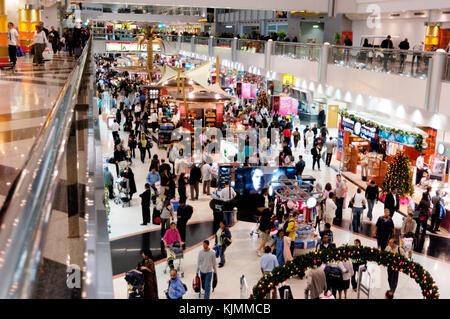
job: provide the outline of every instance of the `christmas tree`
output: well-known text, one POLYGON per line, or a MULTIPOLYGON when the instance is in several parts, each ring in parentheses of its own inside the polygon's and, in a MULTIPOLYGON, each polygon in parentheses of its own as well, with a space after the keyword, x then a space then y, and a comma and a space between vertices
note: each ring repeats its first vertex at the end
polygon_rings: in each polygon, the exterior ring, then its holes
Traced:
POLYGON ((268 108, 268 100, 266 91, 262 90, 261 90, 258 96, 256 104, 257 109, 260 109, 264 107, 268 108))
POLYGON ((412 196, 414 192, 414 189, 412 183, 412 175, 411 170, 409 164, 409 159, 407 155, 403 152, 398 152, 389 166, 387 173, 383 181, 382 185, 382 189, 383 193, 389 193, 392 189, 396 189, 399 196, 401 197, 412 196))

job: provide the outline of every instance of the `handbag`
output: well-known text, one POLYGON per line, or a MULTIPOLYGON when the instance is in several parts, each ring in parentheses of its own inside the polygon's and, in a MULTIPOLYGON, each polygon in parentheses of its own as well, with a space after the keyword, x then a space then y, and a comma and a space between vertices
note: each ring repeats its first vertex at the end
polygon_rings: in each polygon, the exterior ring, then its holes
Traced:
POLYGON ((354 198, 353 196, 349 203, 348 208, 353 208, 354 198))
POLYGON ((21 57, 25 55, 24 54, 22 48, 19 46, 17 46, 16 53, 17 57, 21 57))

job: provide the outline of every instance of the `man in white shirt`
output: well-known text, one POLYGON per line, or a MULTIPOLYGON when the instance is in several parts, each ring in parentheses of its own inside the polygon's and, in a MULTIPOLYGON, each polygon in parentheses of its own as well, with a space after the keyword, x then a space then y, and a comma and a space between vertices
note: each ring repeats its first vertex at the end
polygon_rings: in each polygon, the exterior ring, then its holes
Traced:
POLYGON ((210 193, 211 173, 212 171, 211 166, 206 162, 204 162, 201 168, 201 172, 203 183, 203 194, 207 194, 209 197, 210 193))
POLYGON ((424 42, 419 43, 421 44, 417 44, 412 47, 414 53, 413 54, 411 66, 411 72, 413 72, 415 58, 416 59, 417 57, 416 73, 418 69, 420 62, 422 58, 422 53, 424 50, 424 42))
POLYGON ((271 253, 271 248, 267 245, 264 250, 265 254, 261 257, 260 262, 260 268, 263 275, 267 274, 272 272, 274 268, 279 266, 278 260, 277 259, 275 255, 271 253))
POLYGON ((112 125, 111 126, 112 133, 113 139, 114 141, 116 135, 118 138, 119 136, 118 130, 119 132, 120 128, 119 122, 118 124, 116 120, 114 120, 112 125))
POLYGON ((154 111, 151 116, 151 121, 153 133, 155 133, 155 132, 158 127, 158 114, 154 111))
POLYGON ((203 250, 200 251, 198 255, 197 268, 196 273, 200 274, 202 286, 205 292, 204 299, 209 299, 210 295, 211 281, 213 277, 213 273, 217 273, 216 260, 215 252, 209 248, 209 241, 204 239, 203 246, 203 250))
POLYGON ((8 49, 10 62, 11 62, 14 68, 17 60, 17 46, 19 43, 19 35, 18 31, 14 28, 14 24, 10 21, 8 24, 8 49))
POLYGON ((223 188, 220 195, 220 199, 226 201, 228 201, 232 199, 236 196, 236 194, 234 190, 230 185, 229 181, 227 181, 226 180, 224 190, 223 188))
POLYGON ((425 154, 423 152, 416 160, 416 185, 420 183, 423 176, 424 171, 424 158, 425 154))

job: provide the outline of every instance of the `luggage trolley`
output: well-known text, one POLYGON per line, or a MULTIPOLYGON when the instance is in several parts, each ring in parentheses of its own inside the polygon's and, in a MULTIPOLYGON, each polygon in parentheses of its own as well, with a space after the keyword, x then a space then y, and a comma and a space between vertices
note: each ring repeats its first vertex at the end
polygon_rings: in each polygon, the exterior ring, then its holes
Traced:
POLYGON ((184 277, 184 273, 181 268, 181 261, 184 257, 183 247, 171 246, 166 247, 167 261, 166 266, 164 269, 164 274, 168 273, 167 272, 167 269, 171 267, 169 263, 170 261, 174 262, 174 261, 178 260, 178 265, 175 267, 174 263, 173 265, 180 274, 181 279, 182 278, 184 277))
POLYGON ((370 288, 371 276, 369 272, 367 270, 367 266, 365 265, 360 265, 358 272, 357 292, 357 299, 360 299, 360 294, 361 292, 366 295, 367 295, 367 298, 370 299, 370 288), (363 273, 367 273, 367 274, 369 278, 369 285, 366 287, 362 282, 362 277, 363 273))

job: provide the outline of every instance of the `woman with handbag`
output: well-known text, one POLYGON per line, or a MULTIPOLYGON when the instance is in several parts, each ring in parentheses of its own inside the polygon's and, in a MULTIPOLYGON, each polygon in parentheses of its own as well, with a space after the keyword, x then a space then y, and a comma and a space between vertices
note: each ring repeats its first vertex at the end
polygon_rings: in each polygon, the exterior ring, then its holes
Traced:
POLYGON ((43 32, 42 26, 36 24, 35 29, 36 27, 36 31, 34 34, 33 42, 34 50, 33 65, 37 66, 38 65, 44 65, 43 52, 47 43, 45 32, 43 32))
POLYGON ((349 205, 352 209, 352 221, 353 231, 355 232, 359 232, 360 222, 361 215, 367 204, 366 201, 365 196, 361 193, 361 189, 359 187, 356 194, 353 197, 349 205))
POLYGON ((163 204, 160 217, 161 219, 161 234, 165 234, 165 232, 170 226, 171 221, 174 220, 174 213, 173 208, 170 201, 170 198, 166 197, 163 203, 163 204))

